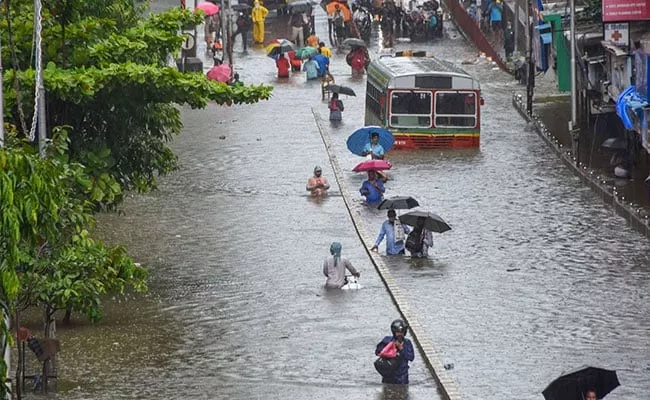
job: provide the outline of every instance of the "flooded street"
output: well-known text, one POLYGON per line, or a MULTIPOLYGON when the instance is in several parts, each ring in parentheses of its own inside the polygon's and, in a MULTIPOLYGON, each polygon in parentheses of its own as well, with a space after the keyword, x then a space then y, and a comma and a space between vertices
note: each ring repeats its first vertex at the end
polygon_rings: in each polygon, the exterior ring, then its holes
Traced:
MULTIPOLYGON (((320 82, 306 82, 302 73, 278 83, 274 62, 258 47, 241 54, 239 41, 235 45, 236 69, 244 83, 266 83, 275 86, 271 100, 254 105, 183 110, 184 131, 172 146, 180 158, 181 170, 160 180, 159 191, 144 195, 132 194, 122 206, 123 214, 100 215, 99 231, 109 242, 126 244, 132 256, 151 270, 150 293, 144 297, 108 305, 103 323, 61 329, 60 375, 65 399, 169 398, 244 399, 386 399, 406 397, 383 387, 373 365, 375 344, 390 331, 389 324, 399 315, 355 231, 340 194, 312 111, 327 121, 327 105, 321 101, 320 82), (325 292, 321 265, 332 241, 343 243, 343 252, 361 272, 362 291, 325 292), (305 185, 315 165, 320 165, 333 187, 332 196, 318 203, 307 196, 305 185)), ((650 307, 645 297, 650 293, 650 245, 569 172, 511 105, 512 91, 519 88, 509 76, 482 63, 463 67, 482 81, 483 99, 481 150, 389 152, 393 167, 385 194, 414 196, 424 209, 440 214, 454 229, 435 237, 429 260, 386 259, 393 275, 431 341, 455 367, 450 371, 464 400, 542 399, 541 390, 563 371, 585 364, 617 370, 621 385, 606 399, 645 399, 650 391, 650 307)), ((349 190, 358 188, 365 176, 350 171, 361 160, 347 151, 345 141, 353 130, 363 125, 365 78, 352 78, 343 52, 335 54, 330 68, 338 84, 353 87, 358 97, 342 97, 345 107, 341 126, 325 123, 349 190)), ((425 49, 456 64, 475 57, 475 51, 451 29, 449 38, 431 45, 400 43, 395 49, 425 49)), ((417 354, 410 371, 409 400, 440 398, 435 381, 417 354)), ((377 232, 386 212, 369 209, 357 202, 352 211, 362 215, 367 232, 377 232)), ((266 40, 284 35, 286 21, 269 20, 266 40)), ((318 9, 316 33, 326 36, 325 14, 318 9)), ((371 54, 378 55, 375 36, 371 54)))

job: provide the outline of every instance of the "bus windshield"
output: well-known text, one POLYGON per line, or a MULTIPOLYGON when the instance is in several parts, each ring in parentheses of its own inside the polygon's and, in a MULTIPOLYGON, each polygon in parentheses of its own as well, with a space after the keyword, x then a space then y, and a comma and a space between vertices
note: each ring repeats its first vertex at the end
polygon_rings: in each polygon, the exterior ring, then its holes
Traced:
POLYGON ((395 90, 391 92, 390 119, 390 125, 396 127, 431 127, 432 102, 432 93, 429 91, 403 91, 395 90))
POLYGON ((473 92, 457 92, 437 91, 435 101, 435 125, 438 127, 473 127, 476 125, 477 113, 477 95, 473 92))

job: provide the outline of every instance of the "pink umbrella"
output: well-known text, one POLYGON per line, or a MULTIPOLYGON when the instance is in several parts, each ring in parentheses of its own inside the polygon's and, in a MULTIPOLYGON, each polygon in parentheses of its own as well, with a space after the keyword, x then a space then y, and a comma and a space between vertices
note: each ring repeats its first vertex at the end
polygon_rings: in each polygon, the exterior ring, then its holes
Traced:
POLYGON ((215 14, 219 12, 219 6, 209 2, 204 2, 202 3, 197 5, 196 8, 204 11, 207 16, 210 16, 215 14))
POLYGON ((367 160, 358 164, 358 165, 353 168, 354 173, 355 172, 376 171, 387 170, 391 168, 392 164, 385 160, 375 159, 377 160, 367 160))
POLYGON ((222 64, 213 67, 208 71, 206 75, 209 80, 213 80, 225 83, 229 81, 231 77, 231 68, 226 64, 222 64))

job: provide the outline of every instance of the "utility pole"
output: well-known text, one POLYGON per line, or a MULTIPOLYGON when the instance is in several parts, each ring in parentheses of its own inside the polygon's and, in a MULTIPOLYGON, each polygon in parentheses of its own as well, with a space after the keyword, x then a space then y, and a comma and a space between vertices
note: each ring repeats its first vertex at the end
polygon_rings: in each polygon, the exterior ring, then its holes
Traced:
POLYGON ((40 0, 34 0, 34 15, 35 51, 36 49, 35 65, 37 81, 35 83, 36 89, 38 92, 38 97, 35 102, 36 109, 34 111, 36 118, 38 132, 39 150, 41 157, 45 158, 45 152, 47 136, 46 127, 45 90, 43 81, 42 54, 41 21, 41 15, 42 5, 40 0))
POLYGON ((526 110, 528 115, 532 115, 533 111, 533 97, 535 82, 535 64, 533 56, 533 48, 532 43, 533 37, 534 17, 531 12, 531 5, 529 0, 526 0, 526 19, 528 26, 528 36, 526 52, 527 56, 527 105, 526 110))
POLYGON ((579 160, 578 156, 579 144, 579 129, 576 128, 578 124, 577 119, 577 100, 576 63, 576 53, 575 30, 575 0, 570 0, 570 44, 571 48, 570 55, 570 70, 571 92, 571 120, 569 123, 569 130, 571 134, 572 140, 573 153, 578 163, 579 160))
POLYGON ((520 51, 519 40, 519 29, 520 17, 519 13, 520 9, 519 0, 514 0, 514 31, 515 49, 515 53, 518 53, 520 51))
MULTIPOLYGON (((4 131, 4 125, 3 112, 4 108, 3 97, 3 70, 2 66, 1 47, 1 42, 0 45, 0 149, 4 147, 5 136, 4 131)), ((2 1, 0 0, 0 4, 2 1)))

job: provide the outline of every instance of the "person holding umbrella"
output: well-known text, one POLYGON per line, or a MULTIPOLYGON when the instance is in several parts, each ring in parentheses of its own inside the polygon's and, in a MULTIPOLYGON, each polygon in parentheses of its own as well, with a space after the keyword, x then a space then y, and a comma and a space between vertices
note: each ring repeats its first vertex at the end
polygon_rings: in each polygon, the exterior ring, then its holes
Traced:
POLYGON ((350 66, 352 70, 352 75, 362 75, 367 67, 370 63, 370 57, 367 50, 365 46, 353 46, 351 50, 346 57, 346 61, 350 66))
POLYGON ((367 143, 362 152, 361 156, 366 156, 370 155, 372 159, 384 159, 385 151, 383 147, 379 142, 379 135, 376 131, 371 134, 371 140, 367 143))
POLYGON ((378 247, 384 238, 386 238, 386 255, 392 255, 405 254, 405 234, 410 233, 411 229, 400 221, 396 221, 396 213, 394 209, 390 209, 387 213, 387 220, 382 225, 375 243, 371 249, 371 251, 378 251, 378 247))
POLYGON ((378 203, 382 201, 385 190, 383 183, 380 178, 378 180, 377 174, 375 170, 368 170, 368 179, 363 182, 360 191, 361 196, 365 196, 366 203, 378 203))
POLYGON ((433 233, 425 228, 425 224, 426 218, 422 217, 419 217, 413 230, 409 233, 404 247, 410 252, 412 258, 428 258, 428 249, 433 246, 433 233))
POLYGON ((313 60, 311 56, 309 56, 307 60, 303 63, 303 70, 306 74, 306 79, 309 80, 317 79, 318 77, 318 64, 313 60))
MULTIPOLYGON (((379 159, 383 160, 385 156, 385 151, 383 147, 379 142, 379 135, 376 131, 371 134, 371 140, 365 146, 362 151, 361 156, 370 156, 372 160, 379 159)), ((388 181, 388 176, 384 173, 382 171, 378 171, 378 175, 384 183, 388 181)))
POLYGON ((287 78, 289 77, 289 73, 290 65, 289 60, 285 57, 283 53, 280 53, 277 60, 276 61, 276 66, 278 70, 278 78, 287 78))
POLYGON ((343 103, 339 98, 339 93, 333 93, 329 105, 330 114, 329 119, 331 121, 342 121, 342 111, 344 111, 344 107, 343 103))

